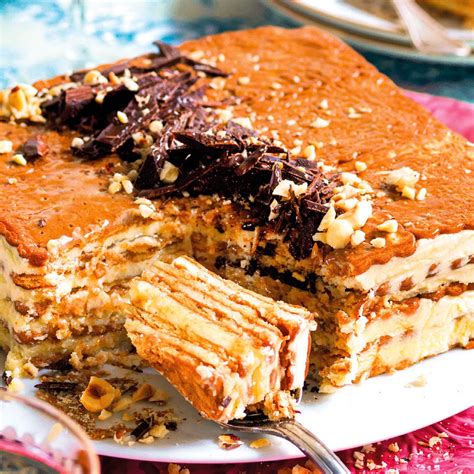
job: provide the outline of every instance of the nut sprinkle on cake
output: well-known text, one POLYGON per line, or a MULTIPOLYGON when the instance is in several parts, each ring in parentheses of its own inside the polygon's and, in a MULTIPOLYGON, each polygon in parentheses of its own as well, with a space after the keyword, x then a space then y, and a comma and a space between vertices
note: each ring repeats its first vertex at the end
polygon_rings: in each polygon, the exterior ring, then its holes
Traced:
POLYGON ((191 256, 206 268, 257 293, 303 307, 314 313, 319 327, 312 335, 314 365, 320 390, 328 392, 371 376, 401 368, 454 347, 469 347, 474 334, 474 203, 473 186, 474 150, 471 144, 438 122, 349 47, 332 36, 311 27, 290 30, 270 27, 211 36, 174 48, 158 43, 159 52, 36 83, 34 87, 21 85, 2 92, 0 113, 6 120, 0 123, 0 248, 0 343, 8 352, 7 369, 26 374, 65 358, 78 368, 114 359, 138 363, 125 331, 123 307, 130 304, 130 279, 141 275, 155 261, 169 262, 181 255, 191 256))

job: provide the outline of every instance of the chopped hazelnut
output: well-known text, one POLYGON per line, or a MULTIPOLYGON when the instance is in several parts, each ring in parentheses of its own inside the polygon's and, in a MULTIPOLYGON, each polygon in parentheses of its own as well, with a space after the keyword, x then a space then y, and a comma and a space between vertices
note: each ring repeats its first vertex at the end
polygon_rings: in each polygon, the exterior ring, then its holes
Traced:
POLYGON ((354 232, 354 229, 351 223, 347 220, 342 218, 337 218, 333 223, 329 225, 327 232, 327 244, 336 249, 340 249, 346 247, 349 242, 351 237, 354 232))
POLYGON ((167 435, 169 431, 168 430, 164 424, 160 424, 154 426, 150 429, 149 434, 156 438, 162 439, 163 438, 167 435))
POLYGON ((372 204, 368 201, 359 201, 355 207, 345 218, 349 220, 354 227, 355 228, 360 228, 364 226, 368 220, 372 215, 372 204))
POLYGON ((199 61, 204 58, 205 54, 204 51, 200 50, 197 50, 190 52, 189 55, 190 58, 195 61, 199 61))
POLYGON ((125 124, 129 123, 128 122, 128 118, 127 114, 121 111, 117 111, 117 117, 120 123, 125 124))
POLYGON ((377 229, 381 231, 390 233, 397 232, 398 226, 398 222, 394 219, 390 219, 377 226, 377 229))
POLYGON ((9 140, 0 140, 0 154, 4 154, 12 152, 13 148, 13 143, 9 140))
POLYGON ((401 450, 400 449, 397 443, 398 442, 393 442, 388 445, 387 448, 390 452, 397 453, 401 450))
POLYGON ((234 122, 242 126, 247 128, 252 129, 253 127, 252 123, 249 117, 237 117, 233 119, 233 123, 234 122))
POLYGON ((139 207, 139 211, 141 215, 143 218, 147 218, 151 216, 154 212, 154 210, 153 208, 149 206, 144 204, 140 204, 139 207))
POLYGON ((9 96, 8 100, 10 107, 15 109, 20 112, 25 111, 28 107, 28 103, 27 98, 25 92, 22 88, 13 89, 9 96))
POLYGON ((320 117, 317 118, 317 119, 312 122, 311 121, 310 127, 315 128, 325 128, 329 126, 330 122, 330 120, 326 120, 320 117))
POLYGON ((148 399, 153 396, 154 392, 154 387, 148 383, 142 383, 138 388, 133 394, 132 397, 133 402, 137 402, 143 400, 148 399))
POLYGON ((123 411, 127 409, 133 404, 133 398, 129 396, 125 396, 121 398, 112 406, 112 411, 115 412, 123 411))
POLYGON ((122 188, 122 186, 121 182, 117 181, 112 181, 109 186, 108 188, 108 192, 111 194, 115 194, 119 192, 122 188))
POLYGON ((329 104, 327 99, 323 99, 323 101, 322 99, 319 105, 320 108, 326 110, 329 108, 329 104))
POLYGON ((403 167, 398 169, 393 170, 386 176, 385 181, 386 185, 394 186, 399 192, 403 192, 404 187, 409 187, 413 188, 418 181, 420 177, 420 173, 408 167, 403 167))
POLYGON ((131 181, 127 179, 124 179, 121 183, 122 186, 126 193, 127 194, 131 194, 133 191, 133 185, 131 181))
POLYGON ((84 144, 85 143, 83 139, 79 137, 75 137, 72 139, 71 146, 73 148, 81 148, 84 144))
POLYGON ((107 94, 107 92, 105 91, 98 91, 95 97, 95 102, 99 104, 101 104, 103 103, 105 98, 107 94))
POLYGON ((409 186, 404 186, 401 192, 403 197, 405 197, 412 200, 415 199, 416 192, 414 188, 409 186))
POLYGON ((326 213, 322 219, 318 227, 318 231, 323 231, 327 230, 329 226, 333 223, 336 218, 336 212, 334 206, 331 205, 326 213))
POLYGON ((98 417, 99 420, 102 421, 106 420, 112 416, 112 413, 109 411, 105 409, 102 409, 98 417))
POLYGON ((373 247, 377 248, 381 248, 385 247, 386 243, 386 240, 383 238, 378 237, 380 238, 375 238, 370 241, 370 243, 373 247))
POLYGON ((136 82, 132 79, 128 77, 126 77, 122 79, 122 81, 123 85, 129 90, 133 92, 138 91, 139 87, 138 83, 136 82))
POLYGON ((246 76, 242 76, 244 77, 239 77, 237 80, 238 84, 243 85, 248 85, 250 82, 250 78, 246 76))
POLYGON ((356 161, 355 164, 355 168, 357 172, 362 172, 366 170, 367 168, 367 164, 364 162, 360 161, 356 161))
POLYGON ((302 156, 311 161, 314 161, 316 158, 316 153, 315 146, 311 144, 304 148, 303 153, 302 151, 302 156))
POLYGON ((325 232, 316 232, 312 237, 314 242, 320 242, 326 244, 327 242, 327 233, 325 232))
POLYGON ((84 84, 91 85, 95 85, 104 84, 108 82, 107 78, 101 74, 101 72, 97 70, 89 70, 85 75, 83 80, 84 84))
POLYGON ((280 182, 275 188, 272 193, 272 194, 276 196, 280 196, 285 199, 290 199, 290 189, 297 197, 303 194, 307 191, 308 184, 305 182, 299 185, 290 180, 285 179, 280 182))
POLYGON ((352 234, 351 239, 351 244, 354 248, 355 247, 359 245, 363 242, 365 241, 365 234, 364 232, 360 230, 357 230, 352 234))
POLYGON ((152 436, 150 435, 144 438, 139 439, 138 441, 143 444, 150 444, 154 442, 155 438, 152 436))
POLYGON ((301 151, 301 147, 299 146, 297 146, 291 149, 290 150, 290 154, 296 156, 300 155, 301 151))
POLYGON ((80 399, 81 404, 90 412, 100 412, 104 409, 108 408, 113 402, 115 394, 115 388, 108 382, 95 376, 92 376, 89 381, 88 385, 84 391, 80 399))
POLYGON ((179 168, 178 168, 174 165, 168 161, 165 161, 162 169, 160 172, 160 180, 166 184, 170 184, 176 181, 178 177, 179 173, 179 168))
POLYGON ((422 201, 420 200, 425 200, 427 193, 427 192, 426 188, 421 188, 416 195, 416 200, 422 201))
POLYGON ((218 436, 218 443, 219 447, 223 449, 230 450, 235 449, 241 446, 243 443, 238 436, 231 434, 226 434, 218 436))
POLYGON ((150 122, 149 127, 148 127, 150 132, 154 134, 160 134, 162 131, 164 126, 162 121, 160 120, 154 120, 150 122))
POLYGON ((18 165, 23 166, 24 166, 27 164, 27 160, 25 158, 22 154, 14 154, 16 155, 13 155, 11 162, 12 161, 18 165))

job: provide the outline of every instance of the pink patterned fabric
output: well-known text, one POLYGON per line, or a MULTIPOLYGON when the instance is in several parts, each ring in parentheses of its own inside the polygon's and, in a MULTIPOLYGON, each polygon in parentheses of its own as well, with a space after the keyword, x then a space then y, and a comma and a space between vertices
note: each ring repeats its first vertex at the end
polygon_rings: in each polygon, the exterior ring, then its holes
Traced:
MULTIPOLYGON (((432 471, 443 473, 462 474, 474 473, 474 406, 463 412, 433 425, 399 437, 377 443, 372 446, 348 450, 338 453, 351 471, 355 473, 385 473, 390 469, 395 469, 400 472, 417 473, 432 471)), ((438 97, 407 91, 408 95, 429 110, 434 116, 457 132, 462 134, 469 140, 474 142, 474 105, 443 97, 438 97)), ((248 474, 265 474, 276 473, 279 469, 288 468, 288 472, 297 464, 304 466, 305 459, 291 461, 230 465, 197 465, 181 466, 189 468, 192 474, 239 474, 244 472, 248 474)), ((168 474, 168 464, 126 460, 102 457, 102 473, 145 474, 168 474)))

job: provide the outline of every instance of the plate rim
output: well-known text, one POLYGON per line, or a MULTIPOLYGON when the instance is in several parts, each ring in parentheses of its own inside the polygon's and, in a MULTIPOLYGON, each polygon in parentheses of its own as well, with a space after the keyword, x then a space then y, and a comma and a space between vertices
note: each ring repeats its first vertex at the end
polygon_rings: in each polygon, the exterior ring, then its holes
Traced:
POLYGON ((403 58, 422 63, 441 65, 450 65, 464 67, 470 67, 474 66, 474 54, 467 57, 432 55, 425 54, 418 51, 411 47, 391 42, 378 41, 374 38, 364 37, 318 21, 309 15, 297 12, 286 6, 285 0, 259 0, 263 5, 278 15, 291 20, 298 25, 310 25, 318 27, 338 37, 343 41, 354 47, 370 52, 398 58, 403 58))
MULTIPOLYGON (((296 446, 293 453, 275 453, 266 455, 263 450, 258 450, 260 455, 252 459, 247 456, 239 454, 238 450, 227 452, 225 462, 221 459, 206 459, 206 461, 193 459, 191 454, 189 458, 185 455, 179 458, 162 456, 155 458, 146 454, 138 457, 131 451, 129 455, 122 445, 111 445, 110 441, 95 441, 94 445, 99 455, 126 459, 130 459, 154 462, 173 462, 189 464, 215 464, 230 463, 239 464, 257 462, 271 462, 298 459, 305 457, 303 453, 298 454, 296 446)), ((457 414, 473 406, 472 402, 456 399, 454 406, 450 403, 441 406, 433 416, 424 415, 418 422, 411 425, 409 430, 403 429, 392 431, 389 436, 382 438, 374 435, 360 438, 354 443, 336 448, 337 452, 398 437, 410 433, 439 422, 457 414)), ((474 352, 463 348, 455 348, 446 352, 425 359, 405 369, 397 371, 393 374, 384 374, 371 378, 367 381, 345 387, 350 390, 356 389, 363 384, 375 380, 383 384, 383 380, 386 380, 397 374, 401 377, 411 378, 419 372, 424 373, 428 363, 428 371, 432 370, 431 364, 438 365, 438 363, 452 363, 449 359, 456 359, 460 356, 469 359, 474 356, 474 352)), ((374 390, 378 391, 381 387, 375 386, 374 390)), ((324 394, 326 398, 334 394, 324 394)), ((184 453, 187 446, 183 445, 184 453)), ((468 380, 465 386, 469 386, 468 380)), ((408 390, 416 390, 415 387, 408 390)), ((206 441, 214 441, 207 438, 206 441)))
MULTIPOLYGON (((393 387, 400 387, 401 391, 397 390, 395 395, 401 394, 404 400, 419 399, 414 408, 425 402, 436 407, 436 411, 427 409, 412 423, 407 426, 405 421, 387 433, 384 423, 379 427, 373 424, 368 436, 360 434, 362 430, 357 430, 357 435, 342 440, 342 444, 336 447, 337 452, 384 440, 394 438, 444 420, 473 406, 473 401, 464 388, 470 386, 472 377, 465 377, 461 367, 474 361, 474 351, 457 348, 427 359, 400 371, 371 378, 359 384, 350 385, 333 394, 326 394, 317 397, 322 405, 319 410, 334 409, 351 399, 357 401, 367 397, 383 395, 383 387, 387 387, 385 393, 389 394, 393 387), (444 382, 447 371, 452 372, 452 363, 461 369, 455 372, 456 383, 450 393, 461 393, 456 397, 452 397, 450 403, 439 404, 437 398, 431 398, 432 391, 439 392, 437 387, 444 382), (406 384, 418 379, 422 375, 428 376, 428 384, 422 388, 411 388, 406 384), (331 401, 331 397, 337 397, 339 392, 341 399, 335 401, 335 407, 326 408, 324 404, 331 401), (381 437, 381 431, 388 434, 381 437), (361 387, 362 393, 356 394, 361 387)), ((236 464, 279 461, 299 459, 305 456, 285 441, 283 445, 273 444, 273 450, 267 453, 263 450, 251 450, 248 445, 250 436, 244 436, 245 450, 222 451, 222 456, 196 456, 193 452, 197 449, 207 454, 211 442, 219 450, 215 442, 218 428, 215 435, 208 434, 195 438, 187 445, 186 438, 170 439, 171 444, 178 446, 171 453, 167 454, 170 445, 160 446, 159 441, 153 445, 145 445, 140 449, 118 444, 111 439, 92 442, 97 454, 104 456, 138 461, 161 462, 169 462, 185 464, 236 464)), ((183 411, 184 398, 180 400, 181 405, 176 404, 177 414, 187 416, 189 406, 183 411)), ((308 412, 302 411, 301 416, 318 416, 317 412, 311 411, 312 407, 308 406, 308 412)), ((182 432, 185 437, 187 431, 195 431, 199 425, 189 425, 182 432)), ((388 395, 386 399, 381 400, 382 406, 393 401, 393 396, 388 395)), ((307 396, 310 403, 313 395, 307 390, 307 396)), ((398 418, 402 406, 393 413, 398 418)), ((339 436, 336 428, 332 442, 339 436)), ((356 427, 359 420, 356 416, 353 421, 356 427)), ((34 386, 34 379, 30 379, 29 385, 34 386)), ((395 418, 388 416, 387 423, 395 418)), ((314 417, 311 425, 314 430, 314 417)), ((31 392, 24 395, 32 396, 31 392)), ((118 370, 128 370, 119 367, 118 370)), ((196 419, 200 419, 196 412, 196 419)), ((322 423, 327 425, 327 420, 322 423)), ((197 422, 191 419, 191 423, 197 422)))
MULTIPOLYGON (((344 19, 327 12, 324 8, 324 2, 308 5, 306 0, 281 0, 282 3, 290 9, 312 18, 318 21, 329 23, 338 28, 378 39, 383 39, 405 45, 411 45, 409 36, 403 28, 395 22, 385 19, 380 19, 393 25, 393 30, 387 29, 381 26, 369 25, 345 18, 344 19)), ((455 40, 456 39, 468 42, 469 44, 474 45, 474 34, 469 35, 469 29, 465 28, 460 28, 446 27, 455 40), (473 36, 472 39, 468 37, 473 36)), ((366 12, 356 7, 352 7, 362 12, 375 18, 379 18, 377 15, 366 12)), ((339 2, 342 6, 344 2, 339 2)))

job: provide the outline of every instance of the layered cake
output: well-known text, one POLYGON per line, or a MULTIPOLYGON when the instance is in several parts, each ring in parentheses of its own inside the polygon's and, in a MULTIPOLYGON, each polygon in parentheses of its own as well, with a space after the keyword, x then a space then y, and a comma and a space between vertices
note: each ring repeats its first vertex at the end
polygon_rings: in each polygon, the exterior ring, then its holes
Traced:
POLYGON ((77 366, 102 362, 107 358, 136 359, 123 325, 130 296, 129 279, 139 276, 154 261, 168 262, 181 255, 190 255, 210 270, 264 296, 302 306, 317 314, 318 329, 313 336, 314 375, 324 392, 394 369, 399 369, 454 347, 469 347, 474 331, 474 200, 473 190, 474 147, 428 114, 348 46, 328 34, 310 27, 292 30, 270 27, 212 36, 184 44, 179 50, 160 44, 158 52, 27 86, 18 86, 2 93, 0 183, 1 297, 1 345, 8 351, 7 369, 27 372, 67 359, 77 366))
POLYGON ((179 257, 170 264, 157 262, 130 283, 130 305, 125 326, 129 336, 139 355, 169 380, 206 417, 223 422, 244 417, 247 412, 261 409, 270 419, 289 418, 294 415, 294 402, 302 391, 308 367, 308 358, 311 345, 310 332, 316 327, 308 310, 264 297, 218 277, 188 257, 179 257))

